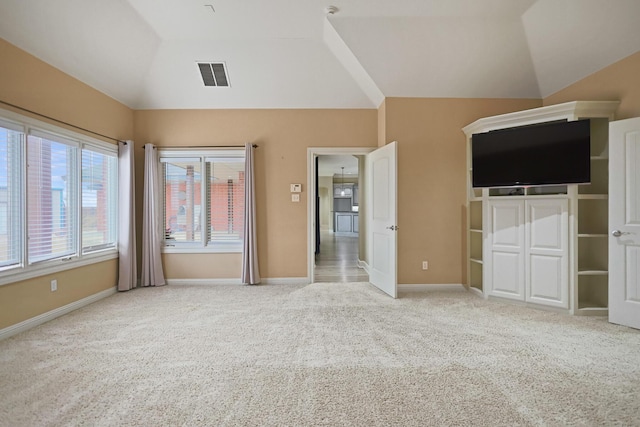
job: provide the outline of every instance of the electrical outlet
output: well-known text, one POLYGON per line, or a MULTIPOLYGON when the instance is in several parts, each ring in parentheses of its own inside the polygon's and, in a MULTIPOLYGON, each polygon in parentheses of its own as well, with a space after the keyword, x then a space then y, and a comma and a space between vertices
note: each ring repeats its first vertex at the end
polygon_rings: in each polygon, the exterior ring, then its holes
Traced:
POLYGON ((50 287, 52 292, 57 291, 57 280, 53 279, 55 280, 51 280, 51 282, 50 287))
POLYGON ((422 264, 422 270, 428 270, 428 261, 423 261, 422 264))

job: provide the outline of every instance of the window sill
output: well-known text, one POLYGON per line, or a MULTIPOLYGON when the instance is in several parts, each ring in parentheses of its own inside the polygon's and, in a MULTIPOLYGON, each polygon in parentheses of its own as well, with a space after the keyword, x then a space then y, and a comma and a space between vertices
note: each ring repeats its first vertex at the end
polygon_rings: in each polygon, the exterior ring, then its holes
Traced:
POLYGON ((119 257, 118 250, 111 249, 90 254, 86 254, 79 258, 65 259, 59 259, 48 261, 25 267, 18 267, 0 272, 0 286, 22 281, 50 274, 73 269, 118 258, 119 257))
POLYGON ((185 254, 208 253, 235 253, 242 254, 242 243, 230 243, 226 244, 222 243, 215 244, 217 245, 204 247, 200 246, 182 246, 178 245, 174 246, 163 246, 160 252, 168 254, 185 254))

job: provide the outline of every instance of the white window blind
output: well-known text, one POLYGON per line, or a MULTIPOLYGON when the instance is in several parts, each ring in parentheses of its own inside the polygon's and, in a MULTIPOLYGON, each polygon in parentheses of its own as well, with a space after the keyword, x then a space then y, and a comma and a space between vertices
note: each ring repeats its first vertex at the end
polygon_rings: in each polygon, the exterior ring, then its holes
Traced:
POLYGON ((165 240, 177 243, 183 242, 202 243, 202 163, 200 158, 162 158, 165 192, 165 205, 164 209, 165 225, 165 240))
POLYGON ((234 241, 241 242, 243 237, 244 201, 244 157, 231 157, 227 158, 206 158, 208 177, 208 210, 209 242, 227 242, 234 241))
POLYGON ((244 150, 216 149, 206 148, 201 151, 160 151, 160 161, 163 167, 164 191, 165 247, 170 247, 169 252, 200 252, 241 252, 244 226, 244 150))
POLYGON ((79 134, 12 112, 0 109, 0 285, 16 282, 75 267, 113 259, 117 256, 117 208, 118 201, 117 146, 79 134))
POLYGON ((83 253, 115 247, 117 231, 117 159, 115 154, 109 154, 90 148, 83 148, 82 153, 81 182, 82 194, 82 243, 83 253))
POLYGON ((24 137, 24 132, 18 127, 0 121, 0 269, 15 266, 21 264, 22 240, 22 200, 24 195, 22 180, 23 160, 22 149, 24 137))
POLYGON ((30 264, 41 261, 72 256, 77 254, 77 216, 78 202, 77 160, 78 154, 77 145, 56 136, 34 131, 27 137, 27 234, 28 260, 30 264))

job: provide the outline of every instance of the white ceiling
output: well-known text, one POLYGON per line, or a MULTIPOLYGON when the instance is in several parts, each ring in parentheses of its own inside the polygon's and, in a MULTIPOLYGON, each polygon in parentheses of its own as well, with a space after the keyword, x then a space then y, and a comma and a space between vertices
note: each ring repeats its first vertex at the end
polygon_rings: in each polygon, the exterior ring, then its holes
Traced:
POLYGON ((318 176, 341 176, 344 171, 345 178, 349 178, 358 177, 359 168, 358 167, 358 160, 355 156, 349 155, 318 155, 318 176))
POLYGON ((610 64, 640 50, 640 0, 269 0, 0 0, 0 37, 135 109, 200 108, 376 108, 384 97, 448 97, 543 98, 610 64), (231 88, 203 87, 196 61, 226 62, 231 88), (339 12, 326 18, 325 8, 333 4, 339 12))

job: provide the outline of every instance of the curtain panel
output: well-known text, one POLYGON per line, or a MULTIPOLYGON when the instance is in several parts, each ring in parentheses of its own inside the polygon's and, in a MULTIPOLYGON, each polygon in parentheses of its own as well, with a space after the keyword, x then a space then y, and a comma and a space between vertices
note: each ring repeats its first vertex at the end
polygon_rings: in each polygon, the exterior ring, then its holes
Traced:
POLYGON ((151 144, 145 144, 144 188, 143 201, 142 259, 141 286, 145 287, 152 286, 161 286, 166 284, 162 268, 161 251, 162 237, 163 229, 162 212, 160 204, 162 191, 160 184, 157 150, 155 146, 151 144))
POLYGON ((119 226, 118 237, 119 264, 118 291, 126 291, 135 288, 137 284, 136 247, 135 212, 134 153, 134 142, 130 141, 119 141, 118 146, 118 222, 119 226))
POLYGON ((241 282, 244 284, 259 284, 260 280, 256 233, 255 181, 254 176, 254 146, 248 142, 245 147, 245 205, 244 226, 243 241, 241 282))

